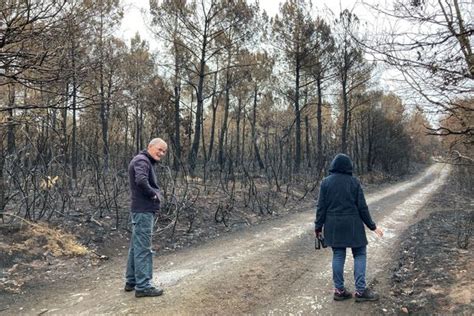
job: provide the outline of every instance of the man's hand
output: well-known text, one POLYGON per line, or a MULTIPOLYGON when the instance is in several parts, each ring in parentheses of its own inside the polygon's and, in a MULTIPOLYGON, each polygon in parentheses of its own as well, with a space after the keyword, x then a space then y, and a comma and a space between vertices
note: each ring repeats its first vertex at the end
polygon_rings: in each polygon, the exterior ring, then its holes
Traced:
POLYGON ((161 192, 161 191, 160 191, 155 194, 156 195, 151 198, 153 201, 157 201, 161 203, 163 200, 163 196, 161 192))
POLYGON ((377 227, 374 231, 375 234, 379 237, 383 237, 383 231, 379 228, 377 227))

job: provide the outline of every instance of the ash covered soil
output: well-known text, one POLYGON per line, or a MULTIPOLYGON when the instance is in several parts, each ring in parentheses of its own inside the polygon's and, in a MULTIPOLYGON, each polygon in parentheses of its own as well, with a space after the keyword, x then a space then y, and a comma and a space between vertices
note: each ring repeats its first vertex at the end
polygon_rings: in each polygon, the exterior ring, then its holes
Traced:
POLYGON ((474 231, 474 200, 471 193, 457 189, 454 180, 451 176, 445 185, 433 195, 429 201, 418 212, 415 218, 416 222, 408 227, 400 237, 396 253, 393 257, 393 264, 389 265, 389 271, 381 278, 381 282, 386 284, 389 291, 377 304, 378 312, 384 312, 396 314, 452 314, 473 315, 474 311, 473 299, 474 287, 474 269, 473 240, 472 235, 474 231))

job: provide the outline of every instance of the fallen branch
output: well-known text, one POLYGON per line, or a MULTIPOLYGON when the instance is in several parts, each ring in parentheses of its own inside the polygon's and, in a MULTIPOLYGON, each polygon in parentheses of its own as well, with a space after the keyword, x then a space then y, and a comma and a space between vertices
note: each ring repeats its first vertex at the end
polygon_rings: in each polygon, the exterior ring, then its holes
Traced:
POLYGON ((98 257, 99 259, 104 260, 108 260, 109 258, 108 256, 99 254, 96 251, 92 250, 90 252, 98 257))

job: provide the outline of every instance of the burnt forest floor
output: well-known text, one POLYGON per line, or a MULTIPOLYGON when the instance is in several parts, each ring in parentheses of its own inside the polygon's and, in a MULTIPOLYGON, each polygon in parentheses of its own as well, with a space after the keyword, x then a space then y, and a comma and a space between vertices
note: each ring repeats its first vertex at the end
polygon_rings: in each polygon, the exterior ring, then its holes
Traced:
POLYGON ((376 305, 376 313, 404 315, 404 314, 429 315, 437 314, 442 315, 450 314, 473 315, 474 309, 472 298, 474 291, 474 260, 473 251, 474 241, 472 237, 474 230, 474 199, 471 193, 459 189, 452 174, 445 185, 434 194, 428 202, 417 213, 414 221, 399 238, 397 245, 398 251, 394 254, 388 271, 379 276, 375 283, 384 283, 390 293, 381 293, 381 299, 376 305))

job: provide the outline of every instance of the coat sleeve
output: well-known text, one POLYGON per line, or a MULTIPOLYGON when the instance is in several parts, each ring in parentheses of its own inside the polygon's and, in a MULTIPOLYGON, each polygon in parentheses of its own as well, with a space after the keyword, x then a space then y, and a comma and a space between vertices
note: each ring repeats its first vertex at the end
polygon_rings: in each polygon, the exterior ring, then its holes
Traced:
POLYGON ((325 197, 325 189, 324 182, 322 182, 320 186, 320 189, 317 204, 316 211, 315 230, 321 230, 324 225, 326 217, 327 207, 325 197))
POLYGON ((153 198, 156 194, 155 190, 150 186, 149 179, 149 173, 151 172, 150 168, 151 168, 149 164, 148 165, 145 161, 139 160, 135 163, 134 167, 135 175, 135 182, 139 188, 140 187, 143 190, 144 194, 150 198, 153 198))
POLYGON ((376 225, 372 219, 367 205, 362 187, 358 181, 357 182, 357 205, 360 216, 362 220, 365 224, 370 230, 374 230, 376 229, 376 225))

